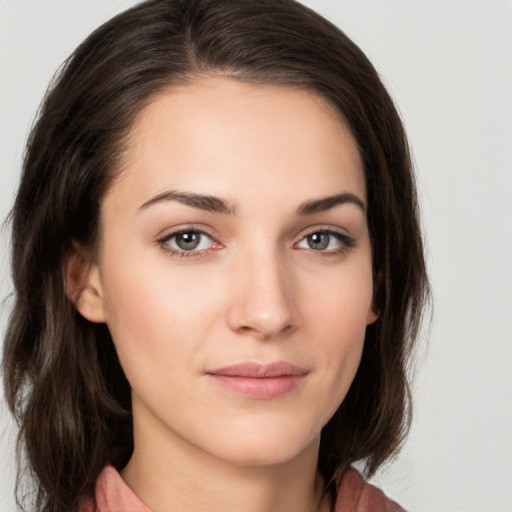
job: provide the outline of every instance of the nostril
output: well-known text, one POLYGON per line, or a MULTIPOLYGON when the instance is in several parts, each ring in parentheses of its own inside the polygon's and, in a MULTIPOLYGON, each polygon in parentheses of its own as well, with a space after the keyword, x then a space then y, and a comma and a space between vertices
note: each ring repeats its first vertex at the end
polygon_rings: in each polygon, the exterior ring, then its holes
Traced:
POLYGON ((266 328, 259 328, 243 325, 237 328, 237 332, 241 334, 254 336, 256 338, 267 341, 272 339, 276 339, 290 334, 296 328, 292 325, 286 325, 281 328, 270 329, 266 328))

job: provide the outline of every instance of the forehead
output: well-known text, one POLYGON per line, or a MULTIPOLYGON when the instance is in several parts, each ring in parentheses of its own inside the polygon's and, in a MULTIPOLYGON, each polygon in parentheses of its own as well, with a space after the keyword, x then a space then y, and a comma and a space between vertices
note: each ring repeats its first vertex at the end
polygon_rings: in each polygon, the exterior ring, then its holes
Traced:
POLYGON ((346 189, 365 197, 365 187, 361 160, 355 140, 341 117, 326 100, 310 92, 290 87, 252 84, 221 77, 205 77, 192 83, 171 88, 156 96, 138 115, 130 131, 120 181, 113 186, 113 190, 130 189, 141 201, 144 196, 164 191, 169 188, 218 195, 237 202, 258 191, 276 200, 280 194, 289 195, 291 184, 304 195, 324 195, 346 189))

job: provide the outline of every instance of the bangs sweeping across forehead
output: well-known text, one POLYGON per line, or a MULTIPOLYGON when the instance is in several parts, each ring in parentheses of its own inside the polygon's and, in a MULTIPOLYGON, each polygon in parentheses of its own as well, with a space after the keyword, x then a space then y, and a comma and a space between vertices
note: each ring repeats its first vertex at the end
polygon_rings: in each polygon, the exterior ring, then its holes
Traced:
POLYGON ((121 166, 126 138, 137 114, 157 93, 205 74, 219 74, 248 82, 297 87, 311 91, 325 99, 347 123, 358 145, 364 165, 368 206, 367 213, 373 253, 374 281, 374 306, 380 318, 368 327, 362 360, 355 379, 342 405, 323 430, 318 468, 328 484, 352 462, 361 461, 370 475, 397 451, 409 425, 410 407, 406 370, 428 292, 415 186, 407 142, 399 115, 375 70, 358 47, 333 25, 303 5, 291 0, 153 0, 141 3, 102 25, 77 48, 53 83, 43 103, 28 142, 21 181, 12 212, 12 269, 14 285, 14 305, 8 325, 3 355, 4 383, 8 403, 21 425, 19 443, 36 483, 36 506, 41 510, 76 511, 80 498, 91 493, 99 473, 108 462, 122 468, 133 450, 129 387, 105 325, 92 324, 79 315, 66 295, 61 259, 71 247, 82 246, 85 255, 98 238, 100 202, 121 166))

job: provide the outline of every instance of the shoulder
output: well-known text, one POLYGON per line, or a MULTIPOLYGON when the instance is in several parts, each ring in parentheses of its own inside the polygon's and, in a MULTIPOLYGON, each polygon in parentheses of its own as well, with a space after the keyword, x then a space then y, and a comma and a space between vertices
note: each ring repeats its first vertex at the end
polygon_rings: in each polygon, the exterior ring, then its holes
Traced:
POLYGON ((398 504, 390 499, 378 488, 366 482, 362 475, 353 468, 348 468, 339 479, 337 485, 337 497, 334 512, 406 512, 398 504))

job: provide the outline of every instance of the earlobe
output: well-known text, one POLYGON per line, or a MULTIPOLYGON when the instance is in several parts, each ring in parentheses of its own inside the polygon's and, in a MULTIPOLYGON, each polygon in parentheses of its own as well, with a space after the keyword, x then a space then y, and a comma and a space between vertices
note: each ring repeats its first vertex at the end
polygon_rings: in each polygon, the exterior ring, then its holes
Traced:
POLYGON ((380 316, 380 312, 375 304, 375 297, 376 291, 381 287, 384 276, 383 272, 379 271, 374 278, 373 295, 372 302, 367 314, 366 325, 372 324, 377 321, 380 316))
POLYGON ((369 310, 368 312, 366 321, 366 325, 369 325, 373 323, 379 318, 379 313, 374 310, 373 305, 369 310))
POLYGON ((82 316, 91 322, 102 323, 106 321, 103 294, 98 266, 89 262, 80 249, 74 248, 73 251, 66 255, 63 259, 63 269, 67 296, 73 303, 82 316))

